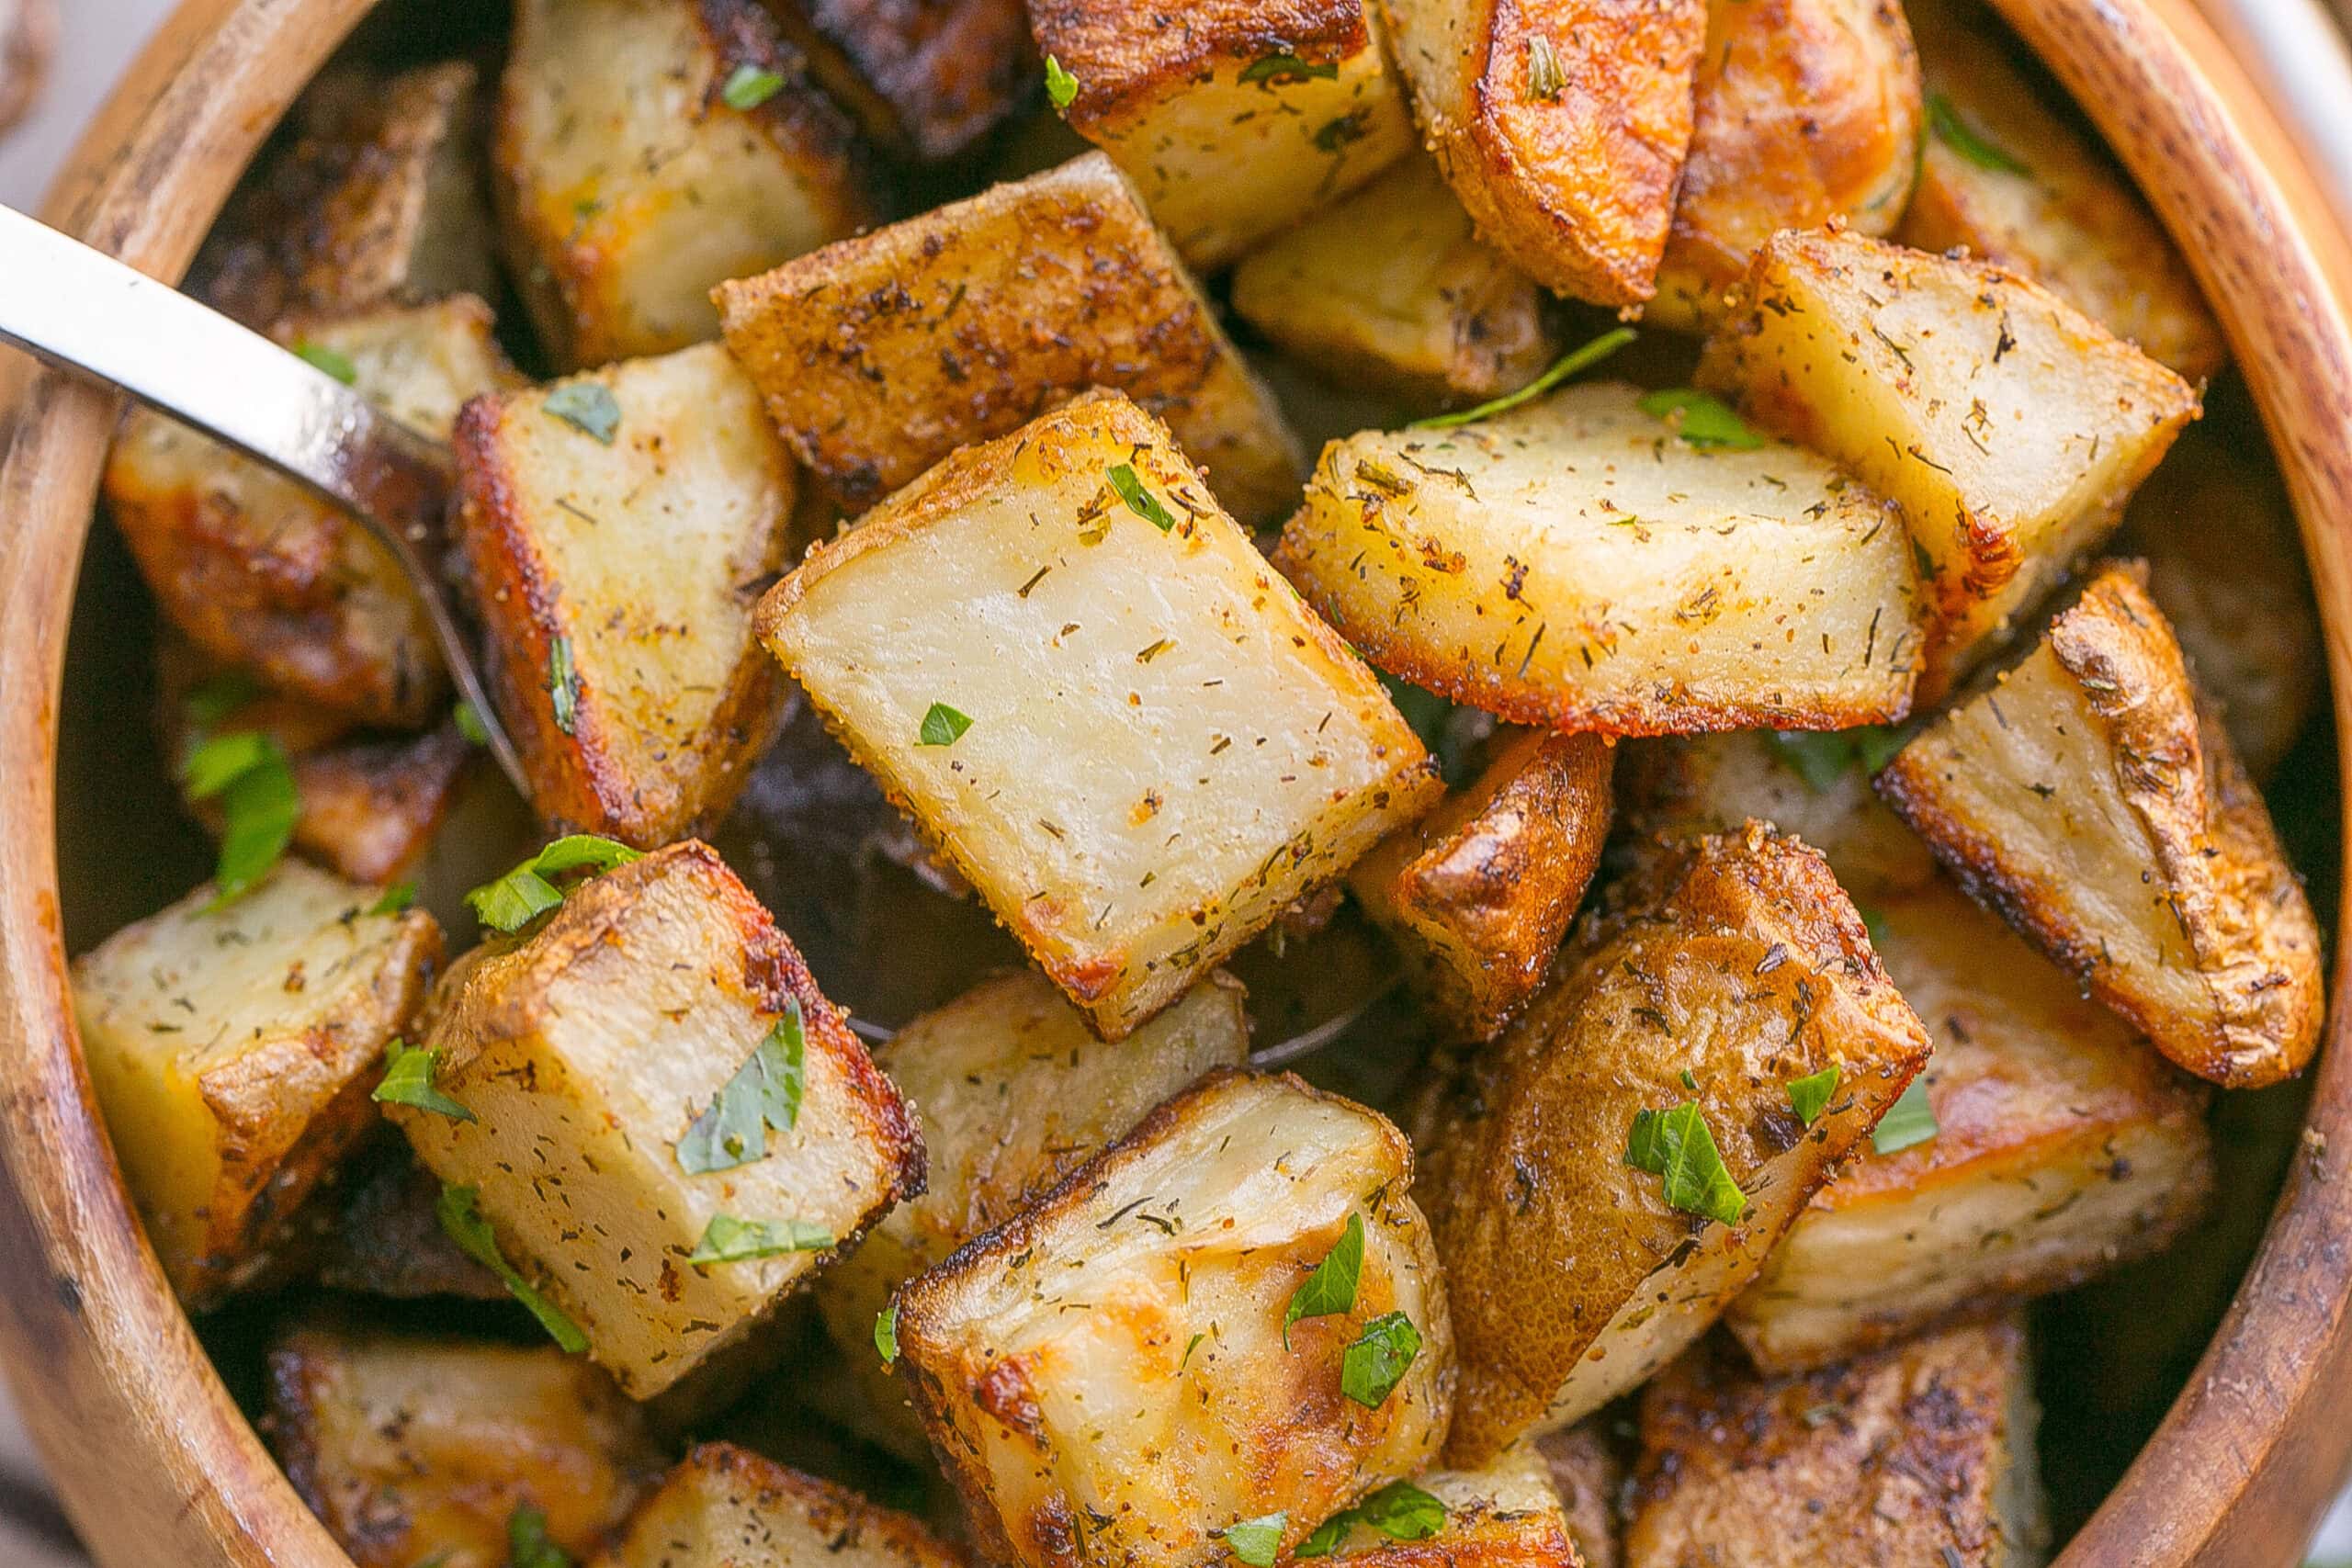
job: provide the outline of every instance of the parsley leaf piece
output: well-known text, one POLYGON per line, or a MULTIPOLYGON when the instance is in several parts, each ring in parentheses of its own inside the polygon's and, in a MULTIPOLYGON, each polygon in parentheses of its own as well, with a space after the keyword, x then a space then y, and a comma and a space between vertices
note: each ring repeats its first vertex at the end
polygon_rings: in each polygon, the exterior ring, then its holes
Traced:
POLYGON ((1241 72, 1238 79, 1240 85, 1262 84, 1270 87, 1316 79, 1337 80, 1340 69, 1336 61, 1313 65, 1291 52, 1275 52, 1258 59, 1241 72))
POLYGON ((610 389, 594 380, 577 380, 560 384, 548 392, 541 404, 545 412, 608 446, 613 444, 621 417, 621 409, 610 389))
POLYGON ((1611 355, 1636 337, 1634 329, 1619 326, 1568 353, 1527 385, 1512 392, 1470 409, 1413 421, 1407 426, 1412 429, 1446 429, 1469 424, 1503 413, 1540 396, 1611 355))
POLYGON ((507 1532, 509 1549, 508 1568, 574 1568, 573 1559, 548 1535, 546 1517, 542 1509, 527 1503, 518 1505, 508 1517, 507 1532))
POLYGON ((785 1014, 703 1111, 695 1116, 674 1148, 679 1166, 689 1174, 701 1175, 732 1168, 765 1158, 767 1128, 788 1133, 796 1124, 805 1088, 805 1032, 798 1000, 788 998, 785 1014))
POLYGON ((399 882, 385 887, 376 901, 364 911, 368 916, 398 915, 405 912, 413 907, 416 897, 416 886, 411 882, 399 882))
POLYGON ((1130 510, 1165 533, 1174 529, 1176 519, 1143 482, 1132 465, 1122 463, 1108 469, 1108 479, 1113 488, 1130 510))
POLYGON ((1841 1077, 1841 1066, 1835 1063, 1818 1072, 1788 1081, 1785 1087, 1792 1109, 1803 1125, 1810 1127, 1816 1122, 1834 1095, 1841 1077))
POLYGON ((1080 92, 1080 83, 1077 77, 1063 67, 1057 57, 1049 54, 1046 62, 1046 86, 1049 101, 1057 112, 1067 111, 1080 92))
POLYGON ((1889 1155, 1935 1138, 1940 1130, 1923 1077, 1914 1077, 1898 1100, 1884 1113, 1872 1130, 1872 1145, 1878 1154, 1889 1155))
POLYGON ((799 1251, 821 1251, 832 1247, 837 1241, 831 1230, 796 1219, 775 1220, 744 1220, 722 1213, 713 1217, 687 1262, 697 1265, 753 1260, 799 1251))
POLYGON ((1928 96, 1927 104, 1930 128, 1936 139, 1945 143, 1966 161, 1986 170, 2030 176, 2030 167, 2005 150, 1984 139, 1966 124, 1947 95, 1938 93, 1928 96))
POLYGON ((748 63, 738 66, 730 74, 720 92, 721 100, 730 108, 746 112, 757 108, 776 96, 785 85, 785 78, 779 73, 748 63))
POLYGON ((528 1310, 564 1352, 577 1354, 587 1349, 587 1338, 571 1320, 550 1303, 506 1262, 488 1223, 480 1214, 478 1187, 445 1185, 435 1206, 436 1216, 445 1233, 469 1257, 499 1276, 512 1295, 528 1310))
POLYGON ((292 344, 292 352, 315 368, 345 386, 355 385, 357 378, 357 367, 348 355, 332 347, 305 339, 299 339, 292 344))
POLYGON ((1367 1322, 1356 1341, 1347 1348, 1341 1359, 1340 1392, 1365 1408, 1376 1409, 1395 1389, 1419 1353, 1422 1342, 1419 1332, 1403 1312, 1391 1312, 1367 1322))
POLYGON ((464 899, 482 924, 508 935, 562 902, 563 893, 548 878, 565 871, 586 869, 600 873, 641 858, 639 852, 605 838, 582 834, 558 839, 495 881, 469 890, 464 899))
POLYGON ((207 733, 262 694, 262 686, 251 674, 240 670, 227 670, 209 677, 189 692, 183 702, 189 729, 199 737, 207 733))
POLYGON ((1677 437, 1694 448, 1758 449, 1766 444, 1764 437, 1748 426, 1730 406, 1710 393, 1689 389, 1666 389, 1646 393, 1637 400, 1637 408, 1662 420, 1675 419, 1677 437))
POLYGON ((1342 1510, 1328 1518, 1312 1532, 1293 1551, 1292 1557, 1296 1560, 1306 1560, 1328 1556, 1344 1540, 1359 1519, 1352 1508, 1342 1510))
POLYGON ((191 799, 201 801, 220 794, 239 776, 266 761, 274 741, 261 731, 236 731, 208 738, 189 751, 180 766, 181 780, 191 799))
POLYGON ((539 874, 549 876, 582 868, 600 874, 643 858, 641 852, 610 839, 592 834, 573 834, 556 839, 541 850, 531 863, 539 874))
POLYGON ((489 733, 481 714, 471 702, 462 700, 455 705, 452 715, 457 728, 469 742, 477 746, 488 746, 489 733))
POLYGON ((1872 907, 1857 905, 1857 912, 1863 923, 1870 941, 1874 949, 1883 944, 1891 933, 1883 914, 1872 907))
POLYGON ((1566 85, 1566 77, 1548 36, 1538 31, 1528 38, 1526 95, 1532 100, 1553 101, 1559 99, 1566 85))
POLYGON ((461 1122, 474 1122, 478 1119, 471 1110, 433 1085, 439 1055, 436 1049, 409 1046, 397 1037, 388 1044, 386 1072, 369 1098, 377 1103, 400 1104, 438 1114, 461 1122))
POLYGON ((580 686, 571 639, 560 634, 549 640, 548 689, 549 693, 553 719, 560 731, 568 736, 575 733, 580 686))
POLYGON ((1866 726, 1850 730, 1856 760, 1865 773, 1874 774, 1883 770, 1909 742, 1917 730, 1910 725, 1896 726, 1866 726))
POLYGON ((1250 1568, 1272 1568, 1279 1554, 1282 1538, 1287 1528, 1286 1511, 1238 1522, 1220 1532, 1234 1558, 1250 1568))
POLYGON ((1345 1314, 1352 1310, 1358 1290, 1364 1247, 1364 1231, 1361 1214, 1351 1212, 1340 1235, 1326 1256, 1293 1292, 1285 1312, 1282 1334, 1287 1350, 1289 1328, 1301 1318, 1345 1314))
POLYGON ((1776 731, 1769 733, 1780 761, 1795 773, 1810 793, 1824 794, 1836 786, 1856 762, 1855 746, 1849 731, 1776 731))
POLYGON ((874 1344, 886 1368, 894 1364, 899 1355, 897 1332, 898 1304, 894 1302, 888 1305, 877 1314, 874 1327, 874 1344))
POLYGON ((214 874, 216 893, 209 907, 215 911, 233 902, 270 870, 290 844, 301 805, 288 756, 275 739, 255 730, 216 736, 199 744, 183 765, 183 778, 192 799, 220 798, 224 827, 214 874))
POLYGON ((1748 1200, 1724 1167, 1698 1103, 1686 1101, 1667 1111, 1645 1110, 1636 1111, 1623 1163, 1662 1179, 1664 1201, 1670 1207, 1730 1224, 1739 1222, 1748 1200))
POLYGON ((933 702, 927 710, 919 728, 918 745, 925 747, 951 747, 972 727, 973 719, 944 703, 933 702))
POLYGON ((1393 1540, 1414 1540, 1433 1537, 1443 1526, 1448 1513, 1442 1500, 1409 1482, 1398 1480, 1372 1493, 1351 1510, 1377 1530, 1393 1540))

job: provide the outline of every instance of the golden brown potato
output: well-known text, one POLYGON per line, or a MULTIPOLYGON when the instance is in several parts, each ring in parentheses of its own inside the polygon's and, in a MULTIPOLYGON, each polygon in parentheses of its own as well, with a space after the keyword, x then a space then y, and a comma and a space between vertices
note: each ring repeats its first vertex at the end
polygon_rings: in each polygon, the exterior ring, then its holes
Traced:
POLYGON ((1910 196, 1924 124, 1919 66, 1902 9, 1888 0, 1708 0, 1708 35, 1697 69, 1694 127, 1647 321, 1678 330, 1704 331, 1727 316, 1724 294, 1740 280, 1756 251, 1781 228, 1814 228, 1840 218, 1856 232, 1882 236, 1894 228, 1910 196))
POLYGON ((1827 1564, 1917 1564, 1923 1568, 2030 1568, 2048 1545, 2033 1446, 2037 1416, 2023 1323, 2016 1317, 1945 1332, 1804 1377, 1766 1380, 1750 1371, 1721 1338, 1699 1347, 1650 1386, 1642 1403, 1642 1460, 1626 1540, 1625 1568, 1821 1568, 1827 1564))
POLYGON ((957 453, 810 558, 761 604, 759 634, 849 745, 1105 1038, 1120 1038, 1442 792, 1423 746, 1363 663, 1301 604, 1205 491, 1163 426, 1122 396, 1103 393, 1069 405, 1005 437, 957 453))
POLYGON ((1327 446, 1274 558, 1305 596, 1373 662, 1415 683, 1520 723, 1633 736, 1751 727, 1827 728, 1895 720, 1907 714, 1919 659, 1914 563, 1894 510, 1810 452, 1751 437, 1742 445, 1679 440, 1673 414, 1630 385, 1592 382, 1460 428, 1365 432, 1327 446))
POLYGON ((1478 778, 1419 823, 1391 835, 1354 867, 1349 885, 1368 913, 1398 941, 1421 984, 1455 1032, 1464 1039, 1489 1040, 1536 989, 1567 931, 1600 859, 1611 821, 1611 743, 1598 737, 1562 735, 1530 729, 1503 741, 1478 778))
POLYGON ((1930 1139, 1883 1156, 1868 1147, 1815 1196, 1726 1318, 1757 1365, 1772 1373, 1805 1370, 1882 1346, 1956 1315, 2079 1284, 2116 1265, 2167 1247, 2207 1205, 2215 1179, 2203 1089, 2148 1049, 2137 1034, 1942 880, 1873 908, 1873 944, 1894 982, 1928 1027, 1936 1050, 1923 1075, 1938 1129, 1930 1139))
POLYGON ((972 148, 1016 110, 1035 84, 1037 62, 1023 0, 766 0, 786 38, 802 51, 818 83, 854 116, 867 134, 885 148, 930 163, 952 159, 972 148))
POLYGON ((1924 703, 1940 696, 2115 525, 2131 493, 2199 408, 2189 386, 2031 281, 1984 264, 1910 251, 1846 232, 1781 232, 1756 254, 1735 321, 1710 341, 1699 372, 1702 382, 1737 396, 1750 418, 1850 467, 1867 484, 1902 505, 1937 611, 1918 696, 1924 703))
POLYGON ((489 679, 545 820, 650 848, 713 825, 725 813, 784 718, 786 686, 751 633, 753 604, 786 565, 797 478, 790 457, 762 414, 757 392, 720 344, 711 343, 652 359, 628 361, 566 381, 470 403, 458 423, 457 536, 481 604, 489 679))
POLYGON ((447 1568, 501 1568, 509 1562, 508 1521, 518 1509, 538 1509, 551 1542, 569 1552, 585 1552, 622 1520, 662 1462, 639 1409, 622 1397, 605 1373, 550 1347, 522 1347, 395 1333, 345 1324, 313 1324, 283 1335, 268 1354, 269 1407, 265 1427, 294 1487, 360 1568, 405 1568, 430 1562, 447 1568))
POLYGON ((1570 1535, 1586 1568, 1619 1568, 1622 1562, 1619 1511, 1627 1468, 1601 1416, 1544 1435, 1536 1443, 1567 1517, 1570 1535))
POLYGON ((289 860, 225 908, 215 909, 209 885, 76 959, 72 976, 84 1055, 127 1182, 167 1278, 193 1310, 269 1278, 294 1212, 377 1120, 368 1100, 389 1043, 407 1028, 442 950, 439 928, 423 912, 371 913, 379 894, 289 860))
POLYGON ((1009 434, 1049 406, 1099 385, 1123 390, 1168 423, 1228 508, 1255 525, 1293 505, 1304 461, 1276 407, 1227 341, 1205 301, 1111 161, 1091 152, 1057 168, 816 253, 763 276, 722 285, 716 292, 729 346, 765 396, 770 413, 801 459, 853 515, 914 479, 961 445, 1009 434))
POLYGON ((1393 48, 1426 141, 1485 238, 1540 283, 1597 303, 1631 306, 1651 299, 1693 124, 1693 75, 1707 28, 1706 0, 1532 0, 1507 6, 1489 0, 1380 0, 1393 48))
POLYGON ((1452 1351, 1443 1289, 1425 1224, 1408 1195, 1413 1161, 1403 1136, 1375 1113, 1286 1077, 1221 1073, 1170 1100, 1011 1223, 980 1237, 899 1292, 895 1336, 934 1446, 962 1494, 981 1555, 1020 1568, 1193 1568, 1225 1559, 1237 1527, 1273 1553, 1295 1548, 1325 1519, 1374 1486, 1417 1472, 1436 1453, 1450 1405, 1452 1351), (1328 1281, 1294 1314, 1295 1292, 1318 1273, 1328 1281), (1324 1267, 1335 1249, 1360 1260, 1353 1270, 1324 1267), (1327 1283, 1334 1272, 1354 1276, 1344 1291, 1327 1283))
POLYGON ((877 174, 850 120, 808 79, 804 62, 757 0, 521 0, 500 94, 493 151, 494 186, 512 271, 543 342, 559 364, 572 369, 676 350, 718 334, 708 290, 725 279, 751 276, 885 218, 877 174))
POLYGON ((2317 928, 2299 881, 2281 852, 2267 809, 2214 719, 2199 712, 2177 641, 2135 563, 2104 567, 2022 663, 1952 709, 1905 748, 1878 777, 1879 793, 1928 840, 1965 887, 2188 1070, 2229 1087, 2258 1087, 2298 1073, 2316 1047, 2324 1004, 2317 928))
POLYGON ((1188 265, 1205 273, 1226 265, 1317 205, 1360 186, 1412 148, 1415 133, 1399 88, 1387 68, 1370 0, 1290 0, 1271 8, 1260 0, 1195 0, 1174 17, 1148 0, 1030 0, 1029 12, 1038 46, 1075 80, 1075 96, 1061 111, 1069 126, 1104 149, 1136 183, 1147 207, 1188 265))
POLYGON ((589 1561, 588 1568, 967 1568, 967 1555, 905 1514, 876 1506, 846 1489, 786 1467, 728 1442, 707 1442, 695 1447, 639 1506, 617 1539, 589 1561))
POLYGON ((1928 1038, 1871 954, 1863 924, 1817 852, 1753 824, 1743 831, 1657 852, 1565 951, 1550 984, 1453 1088, 1426 1155, 1426 1203, 1445 1269, 1464 1367, 1447 1461, 1476 1465, 1524 1434, 1569 1425, 1640 1382, 1701 1335, 1750 1279, 1832 1166, 1894 1100, 1928 1055, 1928 1038), (1834 1093, 1809 1125, 1795 1112, 1788 1084, 1840 1066, 1834 1093))

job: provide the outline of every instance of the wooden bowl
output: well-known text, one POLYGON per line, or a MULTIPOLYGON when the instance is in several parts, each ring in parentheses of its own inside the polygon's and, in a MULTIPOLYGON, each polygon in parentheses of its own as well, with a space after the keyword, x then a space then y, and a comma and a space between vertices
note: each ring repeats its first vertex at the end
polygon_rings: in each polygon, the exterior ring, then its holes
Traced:
MULTIPOLYGON (((166 801, 141 796, 148 728, 121 678, 134 637, 110 631, 139 602, 121 560, 96 561, 74 687, 102 712, 75 707, 61 747, 66 642, 114 399, 53 375, 20 385, 17 436, 0 469, 0 757, 10 761, 0 867, 0 1354, 73 1518, 103 1564, 339 1568, 347 1561, 293 1493, 212 1368, 134 1222, 78 1053, 66 975, 66 910, 129 919, 159 902, 157 860, 186 870, 191 856, 166 801), (61 779, 78 826, 62 846, 56 834, 61 779), (60 898, 61 849, 74 895, 60 898)), ((2076 95, 2147 193, 2200 276, 2259 404, 2300 513, 2324 617, 2340 737, 2352 731, 2352 251, 2267 107, 2186 0, 1999 0, 2001 9, 2076 95)), ((2196 1373, 2136 1463, 2063 1556, 2064 1563, 2254 1565, 2293 1562, 2352 1453, 2352 1057, 2338 1009, 2301 1149, 2259 1255, 2196 1373)), ((161 31, 95 126, 51 203, 51 220, 159 276, 178 277, 243 167, 301 85, 368 8, 369 0, 188 0, 161 31)))

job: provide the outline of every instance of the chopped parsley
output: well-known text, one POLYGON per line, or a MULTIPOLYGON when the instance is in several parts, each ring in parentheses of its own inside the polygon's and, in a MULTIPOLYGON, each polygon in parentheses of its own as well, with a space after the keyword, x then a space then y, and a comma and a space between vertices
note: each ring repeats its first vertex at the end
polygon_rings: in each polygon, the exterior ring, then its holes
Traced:
POLYGON ((527 1503, 518 1505, 508 1517, 507 1532, 509 1550, 507 1568, 574 1568, 573 1559, 548 1537, 544 1511, 527 1503))
POLYGON ((1403 1312, 1391 1312, 1371 1320, 1342 1355, 1340 1390, 1349 1398, 1369 1409, 1377 1409, 1401 1381, 1421 1349, 1421 1337, 1403 1312))
POLYGON ((1935 137, 1968 162, 1984 170, 2030 176, 2030 167, 2002 148, 1983 138, 1966 124, 1949 97, 1942 93, 1929 94, 1927 102, 1930 128, 1935 137))
POLYGON ((952 747, 971 727, 973 719, 944 703, 933 702, 927 710, 920 725, 917 745, 924 747, 952 747))
POLYGON ((494 1234, 479 1213, 479 1190, 476 1187, 445 1185, 435 1206, 436 1216, 445 1233, 469 1257, 497 1275, 514 1297, 526 1307, 566 1353, 577 1354, 587 1348, 587 1340, 577 1325, 510 1266, 500 1250, 494 1234))
POLYGON ((189 692, 183 702, 189 729, 199 737, 209 733, 213 728, 261 694, 262 687, 253 676, 243 671, 228 670, 211 676, 189 692))
POLYGON ((1530 36, 1527 48, 1527 96, 1532 100, 1554 101, 1559 98, 1567 85, 1566 74, 1547 35, 1538 32, 1530 36))
POLYGON ((1792 1109, 1804 1126, 1810 1127, 1818 1120, 1837 1089, 1841 1077, 1840 1066, 1835 1063, 1818 1072, 1789 1081, 1785 1087, 1792 1109))
POLYGON ((721 89, 720 98, 730 108, 746 112, 757 108, 776 96, 786 84, 782 73, 748 63, 737 66, 721 89))
POLYGON ((568 637, 558 635, 549 641, 548 689, 549 693, 553 719, 560 731, 568 736, 574 735, 581 688, 571 640, 568 637))
POLYGON ((1446 429, 1469 424, 1503 413, 1540 396, 1604 359, 1632 341, 1636 335, 1633 328, 1620 327, 1605 333, 1563 356, 1533 380, 1515 391, 1464 411, 1433 416, 1411 422, 1408 429, 1446 429))
POLYGON ((318 370, 346 386, 355 386, 357 377, 357 367, 348 355, 329 346, 305 339, 298 339, 292 346, 292 352, 318 370))
POLYGON ((1687 445, 1699 449, 1720 448, 1747 450, 1761 448, 1766 439, 1748 426, 1730 406, 1710 393, 1690 389, 1666 389, 1646 393, 1636 400, 1641 411, 1672 423, 1676 435, 1687 445))
POLYGON ((1891 932, 1883 914, 1875 908, 1868 906, 1856 905, 1856 910, 1863 923, 1870 941, 1874 949, 1883 945, 1891 932))
POLYGON ((612 391, 599 381, 577 380, 560 384, 548 392, 542 404, 545 412, 608 446, 613 444, 621 417, 620 408, 612 391))
POLYGON ((1294 1558, 1306 1559, 1330 1555, 1357 1525, 1367 1526, 1396 1540, 1419 1540, 1434 1536, 1443 1526, 1448 1513, 1442 1500, 1408 1481, 1397 1481, 1371 1493, 1355 1505, 1330 1517, 1294 1551, 1294 1558))
POLYGON ((436 1049, 409 1046, 397 1037, 388 1044, 384 1077, 370 1097, 377 1103, 400 1104, 437 1114, 462 1122, 473 1122, 478 1119, 471 1110, 433 1085, 439 1055, 436 1049))
POLYGON ((464 897, 482 924, 507 935, 560 904, 565 894, 551 879, 566 872, 583 871, 597 874, 641 858, 639 852, 596 835, 576 834, 558 839, 494 881, 470 890, 464 897))
POLYGON ((1768 732, 1780 759, 1796 773, 1812 793, 1822 794, 1835 787, 1850 769, 1872 774, 1880 771, 1907 744, 1914 732, 1907 727, 1868 726, 1838 730, 1768 732))
POLYGON ((413 907, 417 893, 413 883, 401 882, 385 886, 376 901, 366 909, 365 913, 369 916, 388 916, 404 913, 413 907))
POLYGON ((288 757, 275 738, 258 731, 239 731, 207 738, 192 750, 181 766, 181 778, 190 799, 200 801, 219 796, 225 822, 214 875, 216 892, 209 907, 215 911, 235 901, 266 874, 289 846, 301 805, 288 757))
POLYGON ((1165 533, 1173 529, 1176 520, 1140 479, 1130 464, 1118 464, 1108 469, 1108 479, 1113 488, 1130 510, 1165 533))
POLYGON ((1285 1311, 1283 1331, 1286 1349, 1290 1326, 1304 1318, 1345 1314, 1352 1310, 1358 1290, 1364 1248, 1364 1230, 1361 1215, 1351 1211, 1341 1235, 1326 1256, 1293 1292, 1285 1311))
POLYGON ((470 743, 477 746, 488 746, 489 733, 481 713, 470 701, 462 700, 455 705, 452 715, 453 720, 460 734, 470 743))
POLYGON ((1279 1555, 1282 1539, 1287 1528, 1286 1511, 1238 1522, 1220 1532, 1234 1558, 1250 1568, 1271 1568, 1279 1555))
POLYGON ((1748 1200, 1724 1167, 1698 1103, 1687 1101, 1666 1111, 1641 1109, 1635 1114, 1623 1163, 1662 1179, 1664 1200, 1669 1207, 1730 1224, 1737 1224, 1748 1200))
POLYGON ((1336 80, 1339 74, 1338 62, 1309 63, 1293 52, 1278 51, 1260 58, 1243 70, 1238 79, 1240 85, 1262 84, 1269 88, 1315 79, 1336 80))
POLYGON ((1046 88, 1050 104, 1058 112, 1067 111, 1080 90, 1078 78, 1064 68, 1057 57, 1049 54, 1046 61, 1046 88))
POLYGON ((873 1335, 875 1347, 885 1367, 893 1366, 899 1355, 897 1330, 898 1306, 894 1301, 876 1315, 873 1335))
POLYGON ((837 1241, 831 1230, 799 1220, 755 1221, 744 1220, 722 1213, 713 1217, 687 1262, 697 1265, 752 1260, 800 1251, 821 1251, 832 1247, 837 1241))
POLYGON ((787 998, 785 1013, 703 1111, 695 1116, 676 1145, 676 1161, 687 1174, 701 1175, 732 1168, 765 1158, 767 1129, 788 1133, 796 1125, 805 1090, 805 1030, 797 998, 787 998))
POLYGON ((1890 1107, 1872 1129, 1872 1143, 1876 1153, 1889 1155, 1935 1138, 1940 1130, 1928 1093, 1925 1077, 1914 1077, 1894 1105, 1890 1107))

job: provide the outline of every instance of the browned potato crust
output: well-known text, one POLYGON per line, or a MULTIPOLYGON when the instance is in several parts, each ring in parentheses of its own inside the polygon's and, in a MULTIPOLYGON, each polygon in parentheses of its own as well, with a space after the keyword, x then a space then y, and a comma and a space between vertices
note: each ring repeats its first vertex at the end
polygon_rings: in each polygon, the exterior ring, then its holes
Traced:
POLYGON ((1568 1519, 1570 1536, 1585 1568, 1619 1568, 1622 1562, 1620 1510, 1627 1467, 1600 1416, 1545 1435, 1536 1441, 1568 1519))
POLYGON ((467 1255, 445 1231, 435 1212, 442 1184, 416 1162, 405 1143, 393 1136, 345 1170, 326 1213, 311 1215, 321 1230, 313 1264, 318 1283, 329 1290, 398 1300, 448 1296, 482 1301, 507 1301, 507 1287, 493 1272, 467 1255))
POLYGON ((844 1488, 784 1466, 729 1442, 706 1442, 695 1447, 639 1507, 616 1540, 589 1561, 588 1568, 808 1568, 820 1563, 841 1568, 967 1568, 968 1555, 904 1514, 876 1506, 844 1488))
POLYGON ((1038 64, 1022 0, 766 0, 786 39, 802 50, 819 84, 854 115, 868 135, 887 148, 929 162, 952 159, 972 148, 1012 113, 1034 87, 1038 64))

